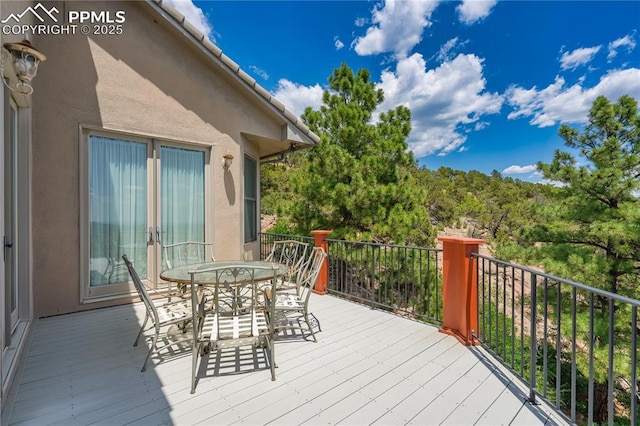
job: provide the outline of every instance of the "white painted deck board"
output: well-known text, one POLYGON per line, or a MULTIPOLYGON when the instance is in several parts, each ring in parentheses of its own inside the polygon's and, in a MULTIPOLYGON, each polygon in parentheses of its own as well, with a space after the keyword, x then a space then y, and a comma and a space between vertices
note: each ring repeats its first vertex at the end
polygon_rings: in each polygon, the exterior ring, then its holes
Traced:
POLYGON ((318 321, 318 343, 303 339, 299 332, 276 342, 277 381, 271 381, 268 366, 261 350, 242 349, 242 371, 234 374, 236 354, 225 350, 221 369, 216 367, 216 352, 201 359, 196 394, 190 395, 191 353, 187 344, 163 349, 161 356, 153 355, 145 373, 139 372, 150 343, 148 339, 133 348, 133 343, 144 316, 143 305, 131 305, 42 319, 35 322, 14 388, 2 416, 2 424, 114 425, 269 424, 281 425, 314 424, 529 424, 562 423, 559 416, 544 407, 532 407, 524 401, 526 390, 481 349, 464 347, 454 338, 438 332, 435 327, 332 297, 312 295, 312 309, 318 321))

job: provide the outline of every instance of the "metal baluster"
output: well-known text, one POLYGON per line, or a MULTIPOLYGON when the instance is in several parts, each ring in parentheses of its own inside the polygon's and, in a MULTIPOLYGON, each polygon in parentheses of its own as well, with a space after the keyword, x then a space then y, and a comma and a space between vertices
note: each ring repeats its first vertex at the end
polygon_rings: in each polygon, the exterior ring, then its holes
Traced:
POLYGON ((529 401, 531 404, 535 404, 536 374, 537 336, 536 338, 537 304, 537 275, 532 273, 531 276, 531 316, 530 359, 530 370, 529 387, 530 385, 529 401))
POLYGON ((561 282, 556 282, 557 289, 556 312, 556 322, 557 326, 556 339, 556 408, 560 409, 561 395, 561 335, 561 311, 562 307, 561 300, 561 282))
POLYGON ((594 386, 594 347, 595 343, 594 328, 594 293, 590 291, 589 316, 589 336, 590 340, 589 345, 589 368, 588 391, 588 425, 593 425, 593 408, 594 386))

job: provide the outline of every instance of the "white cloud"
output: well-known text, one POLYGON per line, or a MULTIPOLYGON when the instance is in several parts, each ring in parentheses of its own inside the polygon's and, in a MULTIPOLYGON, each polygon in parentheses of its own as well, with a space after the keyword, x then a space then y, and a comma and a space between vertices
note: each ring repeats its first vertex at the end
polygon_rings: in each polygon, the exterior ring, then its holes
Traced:
POLYGON ((454 37, 456 38, 451 39, 442 45, 435 59, 441 62, 451 60, 454 53, 454 48, 459 45, 458 41, 458 37, 454 37))
POLYGON ((532 164, 533 165, 529 165, 523 166, 513 165, 504 169, 502 173, 505 174, 525 174, 533 172, 537 170, 537 166, 532 164))
POLYGON ((491 12, 493 7, 497 4, 497 0, 463 0, 461 4, 456 9, 458 13, 460 22, 470 25, 487 17, 491 12))
POLYGON ((202 9, 194 5, 192 0, 166 0, 169 5, 177 10, 185 16, 186 20, 200 31, 208 38, 215 42, 212 36, 212 28, 202 9))
POLYGON ((561 65, 561 70, 574 69, 580 65, 584 65, 590 62, 598 51, 600 50, 601 46, 594 46, 596 47, 584 48, 580 48, 576 49, 571 52, 564 52, 560 59, 561 65))
POLYGON ((540 127, 546 127, 554 125, 560 122, 569 123, 585 123, 588 118, 588 113, 595 99, 599 96, 604 96, 614 102, 621 96, 626 94, 638 99, 640 98, 640 69, 636 68, 621 70, 613 70, 604 75, 596 86, 589 88, 583 87, 581 81, 572 86, 566 86, 563 77, 556 77, 555 81, 544 89, 538 90, 534 87, 530 89, 513 86, 506 91, 507 103, 515 108, 508 116, 509 120, 521 117, 531 117, 530 124, 540 127))
POLYGON ((417 158, 432 154, 445 155, 450 152, 461 149, 466 140, 465 131, 477 125, 481 127, 486 124, 480 124, 482 116, 499 113, 504 99, 499 95, 485 92, 486 82, 482 74, 482 60, 474 55, 459 55, 451 61, 443 63, 437 68, 427 70, 425 61, 420 54, 415 54, 398 62, 395 71, 386 70, 382 74, 378 87, 384 89, 385 101, 379 107, 379 112, 395 108, 399 105, 406 105, 412 112, 412 131, 407 142, 417 158))
POLYGON ((265 80, 267 80, 269 79, 269 75, 267 72, 260 68, 254 65, 251 65, 248 67, 251 72, 265 80))
POLYGON ((625 46, 630 53, 637 46, 635 41, 632 36, 627 35, 612 42, 608 46, 608 52, 607 59, 610 60, 614 58, 617 54, 619 49, 625 46))
POLYGON ((478 131, 483 129, 487 127, 491 123, 483 121, 478 121, 475 125, 473 129, 473 130, 478 131))
POLYGON ((307 106, 311 106, 314 110, 318 110, 322 104, 322 98, 324 90, 317 84, 310 86, 306 86, 295 83, 285 79, 281 79, 278 83, 277 89, 273 94, 276 99, 284 104, 286 108, 298 116, 302 114, 307 106))
POLYGON ((357 18, 354 23, 355 26, 358 27, 363 27, 367 25, 369 21, 367 18, 357 18))
POLYGON ((339 50, 343 48, 344 47, 344 43, 340 40, 339 40, 338 36, 335 36, 334 39, 334 43, 336 50, 339 50))
POLYGON ((543 179, 542 179, 538 182, 541 184, 542 184, 559 188, 567 186, 567 184, 563 182, 551 180, 543 179))
POLYGON ((388 0, 383 4, 379 4, 372 10, 372 25, 367 30, 365 35, 355 39, 352 45, 358 55, 369 55, 387 52, 392 52, 399 57, 406 57, 409 51, 421 41, 423 30, 431 25, 430 19, 432 11, 439 5, 439 0, 424 0, 416 1, 388 0))
MULTIPOLYGON (((486 92, 486 83, 483 77, 482 60, 474 55, 459 55, 451 61, 443 63, 437 68, 427 70, 424 58, 419 54, 415 54, 410 57, 400 60, 393 71, 387 70, 382 73, 377 88, 383 89, 386 99, 378 108, 377 113, 394 109, 399 105, 405 105, 412 110, 412 131, 407 141, 417 158, 432 154, 443 155, 456 151, 460 152, 465 151, 466 133, 487 127, 488 123, 482 119, 487 115, 499 113, 504 99, 498 94, 486 92)), ((317 111, 322 104, 323 89, 317 84, 311 87, 305 86, 283 79, 279 83, 274 96, 296 115, 300 115, 308 105, 317 111)))

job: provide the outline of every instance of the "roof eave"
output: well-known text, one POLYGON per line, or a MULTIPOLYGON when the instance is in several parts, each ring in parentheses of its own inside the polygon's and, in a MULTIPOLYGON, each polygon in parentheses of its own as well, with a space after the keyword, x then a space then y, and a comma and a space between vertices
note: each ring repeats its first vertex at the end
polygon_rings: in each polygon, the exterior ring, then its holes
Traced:
POLYGON ((183 15, 163 0, 146 0, 152 7, 171 24, 191 41, 207 56, 224 71, 241 84, 251 94, 264 105, 283 119, 291 130, 302 139, 296 142, 317 145, 321 139, 303 123, 297 116, 287 109, 265 89, 256 82, 250 75, 245 72, 202 33, 189 23, 183 15))

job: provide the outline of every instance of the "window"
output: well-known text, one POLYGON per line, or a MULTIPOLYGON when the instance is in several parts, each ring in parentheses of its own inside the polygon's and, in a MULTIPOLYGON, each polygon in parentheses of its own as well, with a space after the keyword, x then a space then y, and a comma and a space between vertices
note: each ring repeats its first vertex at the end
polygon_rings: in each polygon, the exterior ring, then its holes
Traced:
POLYGON ((257 205, 257 165, 256 161, 246 155, 244 158, 244 243, 258 240, 257 239, 257 222, 258 218, 257 205))

